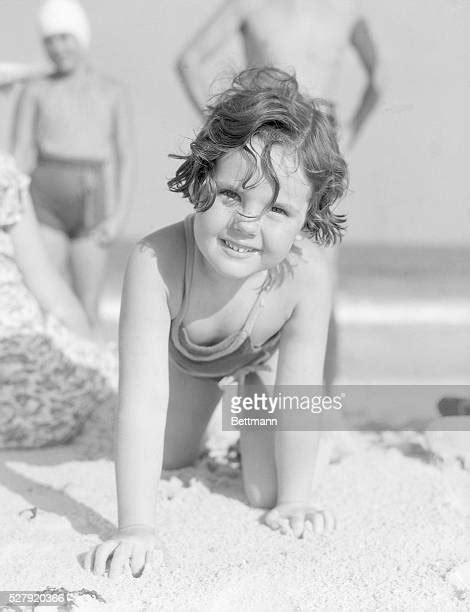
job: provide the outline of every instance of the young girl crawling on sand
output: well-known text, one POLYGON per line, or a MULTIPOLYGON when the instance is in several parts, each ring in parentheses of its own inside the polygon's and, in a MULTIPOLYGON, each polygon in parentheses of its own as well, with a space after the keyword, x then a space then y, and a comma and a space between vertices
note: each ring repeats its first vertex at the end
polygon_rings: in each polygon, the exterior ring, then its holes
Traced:
MULTIPOLYGON (((149 235, 138 244, 129 261, 123 295, 120 326, 120 406, 117 421, 117 448, 116 459, 119 523, 117 534, 87 554, 86 566, 100 576, 108 566, 110 578, 120 575, 129 564, 134 575, 142 570, 152 549, 159 546, 153 526, 160 470, 187 467, 197 458, 202 435, 223 392, 217 383, 229 375, 239 381, 241 395, 246 385, 321 385, 331 297, 329 276, 321 247, 339 240, 345 219, 333 212, 333 204, 346 190, 347 167, 338 150, 334 129, 319 102, 301 95, 295 78, 272 67, 243 71, 207 111, 205 122, 189 149, 168 188, 188 198, 197 211, 184 220, 149 235)), ((317 507, 311 491, 319 440, 318 431, 242 431, 240 440, 245 494, 251 506, 270 509, 264 520, 269 527, 301 536, 306 528, 322 531, 331 528, 331 516, 317 507)))

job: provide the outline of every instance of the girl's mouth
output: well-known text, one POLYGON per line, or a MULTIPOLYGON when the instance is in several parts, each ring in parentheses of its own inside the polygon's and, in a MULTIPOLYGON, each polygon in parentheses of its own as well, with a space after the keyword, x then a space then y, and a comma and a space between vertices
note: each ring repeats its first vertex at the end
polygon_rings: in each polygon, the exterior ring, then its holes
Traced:
POLYGON ((241 254, 246 254, 259 252, 259 249, 254 249, 256 248, 249 247, 242 245, 237 244, 231 241, 225 239, 221 239, 222 244, 227 248, 234 252, 241 254))

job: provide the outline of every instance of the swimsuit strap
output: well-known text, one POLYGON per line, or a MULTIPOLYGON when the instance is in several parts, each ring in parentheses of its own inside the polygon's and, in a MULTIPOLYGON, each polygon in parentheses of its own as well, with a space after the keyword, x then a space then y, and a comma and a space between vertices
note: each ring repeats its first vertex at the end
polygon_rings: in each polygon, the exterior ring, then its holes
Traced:
POLYGON ((241 331, 245 332, 247 336, 250 335, 252 331, 258 316, 261 310, 264 306, 264 293, 266 289, 264 282, 259 291, 256 299, 250 311, 243 327, 241 331))
POLYGON ((194 269, 195 251, 196 246, 195 243, 193 229, 193 224, 194 214, 185 217, 184 222, 185 237, 186 243, 185 264, 184 281, 182 305, 176 319, 179 323, 183 320, 188 308, 190 291, 192 283, 194 269))

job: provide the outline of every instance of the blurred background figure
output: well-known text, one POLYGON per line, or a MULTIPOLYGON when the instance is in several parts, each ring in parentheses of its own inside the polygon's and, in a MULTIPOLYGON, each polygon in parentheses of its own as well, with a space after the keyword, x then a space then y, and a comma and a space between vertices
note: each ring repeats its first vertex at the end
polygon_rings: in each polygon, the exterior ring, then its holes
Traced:
POLYGON ((234 36, 240 37, 247 67, 269 65, 295 71, 298 80, 310 95, 323 98, 330 102, 334 112, 337 80, 344 53, 347 47, 351 46, 357 54, 367 78, 364 89, 353 116, 347 126, 349 145, 354 141, 377 103, 378 91, 375 78, 377 63, 375 46, 366 21, 357 10, 354 0, 230 0, 225 2, 207 23, 196 34, 180 56, 177 62, 178 71, 189 98, 199 112, 203 109, 210 94, 210 86, 217 75, 208 75, 206 67, 216 56, 224 53, 234 36))
POLYGON ((77 434, 93 409, 99 410, 103 402, 114 397, 117 374, 117 359, 110 350, 93 342, 85 313, 76 297, 50 261, 44 248, 28 192, 29 179, 19 172, 12 158, 0 152, 0 448, 29 448, 66 442, 77 434))
MULTIPOLYGON (((361 13, 380 46, 379 81, 386 83, 378 103, 361 132, 350 155, 351 189, 341 208, 348 214, 348 230, 338 256, 339 270, 336 312, 340 332, 337 384, 465 384, 470 358, 470 261, 469 184, 466 165, 470 154, 470 125, 468 118, 470 46, 467 39, 470 26, 470 3, 438 0, 430 12, 428 0, 383 2, 358 0, 361 13), (435 45, 445 31, 446 45, 435 45), (436 73, 442 78, 436 88, 436 73)), ((139 169, 132 212, 123 229, 123 239, 113 245, 100 309, 110 338, 116 335, 123 272, 131 244, 143 235, 180 220, 188 213, 187 203, 167 191, 166 181, 176 168, 167 151, 186 151, 186 137, 199 121, 173 68, 184 44, 194 38, 194 32, 213 19, 225 0, 196 0, 170 3, 145 2, 145 20, 132 3, 109 0, 81 0, 93 26, 94 43, 89 50, 90 61, 129 86, 135 118, 139 169)), ((42 48, 37 33, 36 2, 0 1, 0 57, 35 65, 40 62, 42 48)), ((345 127, 354 114, 368 82, 357 53, 347 38, 339 78, 332 86, 338 119, 346 137, 345 127)), ((207 59, 201 81, 208 83, 220 72, 241 70, 247 62, 241 37, 236 29, 219 65, 207 59)), ((21 88, 15 86, 10 95, 0 96, 0 147, 7 148, 15 102, 21 88)), ((438 399, 444 395, 460 396, 457 391, 447 392, 429 387, 429 396, 422 401, 423 413, 434 416, 438 399)), ((390 410, 395 414, 397 405, 390 399, 390 410)), ((288 57, 285 63, 292 66, 295 62, 288 57)))
POLYGON ((75 0, 45 0, 41 5, 38 16, 40 32, 46 53, 52 64, 52 74, 28 82, 16 106, 12 136, 12 151, 22 170, 31 175, 31 194, 44 239, 52 259, 63 275, 71 281, 92 325, 98 322, 99 296, 104 277, 107 259, 107 248, 117 237, 126 217, 130 201, 133 164, 133 139, 125 93, 119 84, 97 72, 89 63, 87 55, 90 42, 90 26, 82 6, 75 0))
MULTIPOLYGON (((177 69, 188 97, 197 110, 201 113, 210 95, 211 84, 218 75, 208 73, 207 67, 211 65, 215 56, 223 55, 234 36, 240 38, 247 67, 270 65, 295 72, 299 85, 312 96, 323 98, 326 102, 328 112, 339 130, 340 139, 348 148, 353 144, 378 101, 378 89, 376 84, 377 54, 366 20, 360 15, 353 0, 228 0, 194 36, 177 61, 177 69), (336 109, 336 89, 340 68, 345 52, 350 45, 354 49, 366 76, 365 85, 352 117, 348 119, 346 125, 339 125, 336 109)), ((337 327, 333 311, 331 316, 325 367, 325 382, 328 388, 335 378, 337 357, 337 327)), ((336 279, 334 249, 327 249, 325 253, 329 260, 332 278, 336 279)))

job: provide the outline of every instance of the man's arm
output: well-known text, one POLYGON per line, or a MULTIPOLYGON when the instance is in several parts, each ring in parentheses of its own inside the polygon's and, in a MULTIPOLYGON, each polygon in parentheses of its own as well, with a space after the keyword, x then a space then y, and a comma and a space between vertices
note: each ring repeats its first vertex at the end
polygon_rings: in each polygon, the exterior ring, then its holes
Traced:
POLYGON ((377 104, 379 97, 379 90, 376 82, 378 58, 376 48, 368 26, 366 21, 361 18, 355 24, 351 32, 350 38, 350 42, 356 52, 365 72, 367 80, 362 96, 351 123, 351 144, 352 144, 368 119, 371 113, 377 104))
POLYGON ((127 217, 132 203, 133 187, 133 182, 135 178, 135 147, 134 132, 131 114, 130 105, 127 98, 127 93, 121 89, 117 93, 114 111, 112 141, 116 161, 115 176, 111 176, 112 173, 107 172, 106 177, 109 192, 115 196, 115 200, 106 218, 94 229, 93 234, 100 245, 108 245, 116 239, 127 217))
POLYGON ((35 164, 37 151, 36 148, 36 132, 37 98, 36 87, 35 83, 28 83, 23 89, 18 98, 14 112, 10 146, 10 150, 14 157, 20 169, 27 174, 31 174, 35 164))
POLYGON ((217 12, 200 29, 181 53, 176 63, 176 69, 184 89, 195 110, 200 114, 205 106, 208 98, 213 74, 208 78, 206 72, 207 66, 235 34, 239 31, 244 20, 244 2, 237 0, 227 0, 217 12))
POLYGON ((135 141, 131 109, 127 94, 124 90, 119 90, 115 114, 114 143, 117 165, 117 196, 116 209, 112 212, 124 221, 130 206, 132 194, 132 184, 134 179, 135 165, 135 141))

